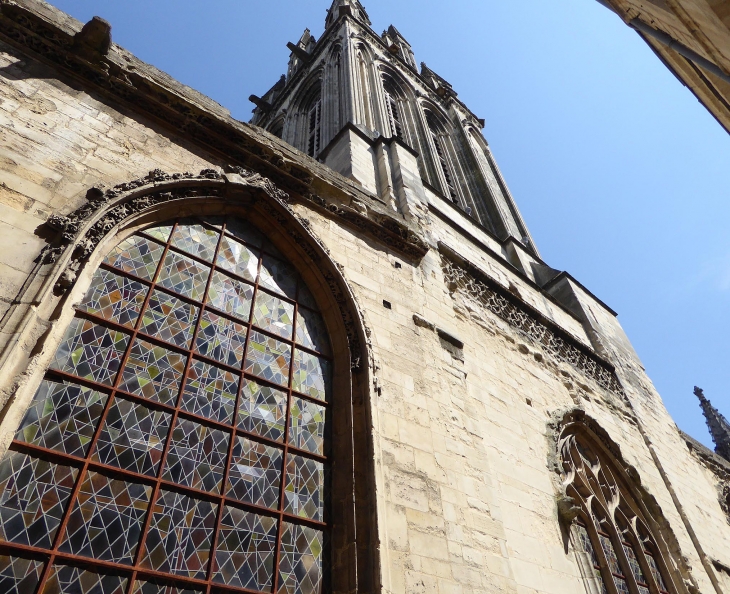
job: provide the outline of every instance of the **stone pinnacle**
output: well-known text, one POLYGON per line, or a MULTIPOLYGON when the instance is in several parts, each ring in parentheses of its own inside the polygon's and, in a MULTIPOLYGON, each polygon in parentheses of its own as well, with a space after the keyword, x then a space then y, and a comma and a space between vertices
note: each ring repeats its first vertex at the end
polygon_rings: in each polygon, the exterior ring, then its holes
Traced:
POLYGON ((727 420, 711 403, 704 395, 703 390, 695 386, 694 393, 700 401, 700 405, 702 409, 715 446, 715 452, 730 462, 730 424, 727 420))

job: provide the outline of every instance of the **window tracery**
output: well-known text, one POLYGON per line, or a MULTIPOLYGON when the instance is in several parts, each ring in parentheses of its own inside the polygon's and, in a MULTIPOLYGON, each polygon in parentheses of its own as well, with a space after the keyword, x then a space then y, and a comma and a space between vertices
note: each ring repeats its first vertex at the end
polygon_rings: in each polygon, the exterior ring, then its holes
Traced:
POLYGON ((604 594, 673 594, 677 591, 672 587, 666 565, 644 515, 630 491, 618 474, 613 463, 598 443, 582 431, 568 431, 561 439, 559 444, 563 470, 563 476, 566 493, 580 510, 571 528, 572 540, 580 562, 589 592, 604 594))
POLYGON ((445 138, 435 117, 430 112, 426 112, 426 119, 428 127, 428 131, 434 148, 436 165, 441 175, 444 186, 443 191, 454 203, 458 203, 459 199, 454 172, 445 138))
POLYGON ((308 113, 308 119, 307 154, 312 157, 316 157, 319 153, 321 149, 321 111, 322 105, 321 98, 318 97, 309 108, 308 113))
POLYGON ((327 489, 329 471, 328 430, 331 402, 331 351, 324 322, 307 287, 286 260, 254 227, 233 219, 181 220, 137 233, 115 247, 97 270, 0 468, 0 591, 56 593, 70 591, 139 594, 266 591, 281 594, 319 594, 326 578, 328 526, 327 489))

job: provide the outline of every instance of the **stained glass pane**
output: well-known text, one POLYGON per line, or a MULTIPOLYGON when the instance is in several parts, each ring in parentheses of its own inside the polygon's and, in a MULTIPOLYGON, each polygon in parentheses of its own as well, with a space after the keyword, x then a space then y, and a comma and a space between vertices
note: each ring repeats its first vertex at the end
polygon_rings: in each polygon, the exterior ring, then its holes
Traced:
POLYGON ((656 560, 652 554, 646 553, 646 557, 652 575, 660 590, 666 591, 667 589, 663 578, 657 564, 656 560))
POLYGON ((192 339, 198 314, 198 308, 164 292, 154 289, 144 313, 140 327, 141 332, 184 348, 188 348, 192 339))
POLYGON ((171 225, 167 226, 159 226, 146 229, 142 232, 145 234, 155 238, 165 243, 166 243, 169 237, 173 227, 171 225))
POLYGON ((195 343, 195 348, 198 353, 227 365, 240 368, 242 362, 246 336, 246 328, 240 324, 233 322, 222 316, 213 313, 206 310, 202 315, 199 329, 195 343))
POLYGON ((91 313, 120 324, 133 327, 137 319, 147 293, 148 287, 142 283, 116 274, 104 269, 99 269, 95 274, 79 309, 91 313))
POLYGON ((203 416, 224 423, 232 423, 232 417, 234 412, 239 380, 237 375, 200 361, 195 360, 188 371, 188 378, 183 393, 181 407, 191 413, 203 416))
POLYGON ((136 581, 131 594, 200 594, 200 590, 178 588, 170 586, 161 585, 150 582, 140 581, 136 581))
POLYGON ((119 388, 133 394, 142 396, 150 400, 172 405, 177 398, 180 381, 185 368, 186 357, 148 342, 138 339, 133 345, 128 359, 122 374, 122 379, 119 388))
POLYGON ((50 366, 50 367, 87 379, 111 386, 118 370, 129 340, 129 336, 123 333, 96 324, 88 320, 76 318, 71 322, 50 366))
POLYGON ((181 250, 212 263, 216 248, 219 236, 218 232, 209 229, 199 224, 178 224, 172 236, 170 244, 181 250))
POLYGON ((169 251, 165 258, 158 280, 158 284, 177 293, 197 301, 202 301, 210 271, 209 267, 199 263, 188 257, 169 251))
POLYGON ((638 585, 639 593, 642 594, 650 594, 650 591, 648 587, 638 585))
POLYGON ((308 527, 288 523, 284 523, 282 530, 282 536, 279 566, 279 586, 277 594, 318 594, 322 593, 323 570, 322 566, 323 560, 324 536, 322 532, 308 527))
POLYGON ((105 575, 68 566, 54 565, 50 575, 43 589, 42 594, 124 594, 126 590, 127 578, 119 576, 105 575))
POLYGON ((132 236, 121 243, 113 249, 104 261, 111 266, 145 280, 152 281, 155 275, 159 261, 164 251, 164 247, 146 238, 138 236, 132 236))
POLYGON ((101 463, 155 477, 157 468, 162 456, 171 416, 165 413, 153 410, 139 404, 116 397, 111 406, 91 459, 101 463))
POLYGON ((89 471, 81 486, 75 506, 69 517, 65 538, 60 547, 60 551, 103 560, 124 563, 132 563, 153 487, 116 480, 95 472, 89 471))
POLYGON ((100 416, 106 403, 107 395, 84 387, 68 384, 62 384, 44 380, 35 395, 33 403, 26 413, 16 437, 19 441, 23 441, 46 448, 81 457, 85 456, 100 416))
POLYGON ((245 371, 277 384, 286 386, 288 384, 289 368, 291 357, 291 346, 255 331, 251 332, 245 366, 245 371))
POLYGON ((275 519, 254 514, 230 507, 226 507, 222 518, 216 553, 216 570, 213 576, 214 581, 236 587, 242 587, 254 590, 270 590, 273 577, 274 552, 276 544, 277 524, 275 519))
POLYGON ((300 305, 303 305, 309 308, 314 310, 318 310, 319 308, 315 299, 308 287, 301 281, 299 285, 298 295, 297 299, 300 305))
POLYGON ((294 307, 293 305, 265 292, 261 290, 257 294, 253 317, 253 323, 258 327, 288 339, 292 338, 293 329, 294 307))
POLYGON ((631 594, 626 580, 615 576, 613 576, 614 583, 619 594, 631 594))
POLYGON ((54 464, 18 452, 8 451, 0 464, 0 538, 6 541, 44 548, 50 548, 59 525, 78 472, 76 469, 54 464))
POLYGON ((220 493, 220 484, 223 478, 229 441, 229 434, 185 419, 178 419, 172 434, 172 438, 162 479, 171 481, 197 489, 216 493, 220 493))
POLYGON ((250 433, 254 433, 278 441, 282 441, 284 436, 286 417, 287 396, 285 392, 258 383, 252 380, 246 380, 243 385, 238 415, 238 427, 250 433))
POLYGON ((594 548, 586 528, 582 524, 577 524, 577 530, 579 538, 579 543, 583 552, 588 553, 594 566, 595 567, 600 567, 600 564, 594 548))
POLYGON ((626 556, 629 562, 630 567, 633 575, 637 582, 642 583, 647 583, 642 569, 637 558, 634 548, 628 545, 623 544, 623 549, 626 556))
POLYGON ((283 453, 279 449, 255 442, 243 437, 238 437, 234 446, 229 475, 229 485, 227 491, 227 495, 244 502, 265 507, 276 508, 278 504, 283 453))
POLYGON ((285 512, 305 518, 323 521, 323 509, 324 467, 322 463, 299 456, 289 454, 287 461, 287 478, 285 488, 285 512))
POLYGON ((152 509, 153 514, 146 542, 146 551, 141 563, 143 567, 158 571, 205 580, 216 519, 217 506, 205 501, 199 501, 177 493, 162 491, 152 509))
POLYGON ((280 294, 291 299, 296 299, 297 274, 291 266, 268 255, 264 255, 262 261, 260 276, 260 284, 276 293, 280 294))
POLYGON ((616 573, 622 575, 624 575, 620 567, 611 539, 605 535, 599 534, 599 539, 611 573, 616 573))
POLYGON ((305 347, 319 352, 325 354, 330 354, 328 334, 322 318, 319 314, 300 307, 297 314, 297 324, 296 341, 305 347))
POLYGON ((294 359, 292 386, 294 390, 298 391, 320 400, 327 401, 330 390, 330 363, 326 360, 296 348, 294 359))
POLYGON ((44 563, 40 561, 0 555, 0 592, 16 594, 33 594, 40 578, 44 563))
POLYGON ((249 245, 256 247, 261 247, 265 240, 264 236, 252 225, 250 223, 236 219, 229 219, 226 226, 226 231, 249 245))
POLYGON ((256 253, 241 243, 229 237, 224 237, 221 242, 221 247, 217 258, 216 265, 246 279, 254 282, 258 274, 258 265, 259 259, 256 253))
POLYGON ((292 446, 324 456, 324 440, 326 416, 326 410, 323 406, 298 398, 293 398, 292 401, 289 434, 289 442, 292 446))
POLYGON ((249 320, 253 295, 253 286, 243 282, 235 280, 220 272, 216 271, 213 274, 208 294, 208 305, 235 317, 247 321, 249 320))

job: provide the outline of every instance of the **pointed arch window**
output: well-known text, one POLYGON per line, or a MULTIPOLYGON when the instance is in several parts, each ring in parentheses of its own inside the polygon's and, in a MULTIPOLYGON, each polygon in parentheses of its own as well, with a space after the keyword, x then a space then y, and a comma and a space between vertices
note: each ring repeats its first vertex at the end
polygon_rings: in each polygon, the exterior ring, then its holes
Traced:
POLYGON ((307 154, 312 157, 316 157, 319 153, 321 149, 321 113, 322 103, 321 98, 317 98, 310 107, 308 111, 308 126, 307 130, 308 134, 307 141, 307 154))
POLYGON ((459 198, 455 178, 454 172, 444 135, 441 131, 438 123, 430 112, 427 112, 426 117, 429 133, 435 152, 435 163, 443 179, 444 188, 444 192, 453 202, 458 203, 459 198))
POLYGON ((560 449, 566 493, 575 500, 580 512, 571 529, 573 543, 590 593, 611 594, 627 594, 637 592, 641 594, 674 594, 663 557, 641 509, 615 470, 614 465, 598 443, 584 432, 569 432, 561 438, 560 449))
POLYGON ((97 270, 0 468, 0 590, 24 593, 73 591, 112 594, 177 594, 260 591, 281 594, 320 594, 327 579, 329 440, 331 350, 325 326, 312 294, 280 252, 254 227, 233 219, 176 220, 133 235, 114 248, 97 270))
POLYGON ((393 136, 404 139, 401 111, 396 97, 386 88, 385 94, 387 113, 391 132, 393 136))

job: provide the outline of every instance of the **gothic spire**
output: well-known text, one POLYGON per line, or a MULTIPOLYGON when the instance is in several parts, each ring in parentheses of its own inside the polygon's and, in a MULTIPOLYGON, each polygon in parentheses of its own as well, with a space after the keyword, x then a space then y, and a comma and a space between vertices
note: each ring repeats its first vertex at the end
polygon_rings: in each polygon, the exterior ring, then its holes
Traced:
POLYGON ((727 420, 717 409, 713 407, 710 401, 705 397, 702 389, 695 387, 694 392, 698 398, 714 443, 716 447, 715 452, 730 462, 730 424, 727 420))
POLYGON ((366 25, 371 27, 371 22, 364 7, 359 0, 333 0, 332 6, 328 11, 325 25, 325 29, 329 28, 332 24, 338 20, 343 14, 347 14, 366 25))

